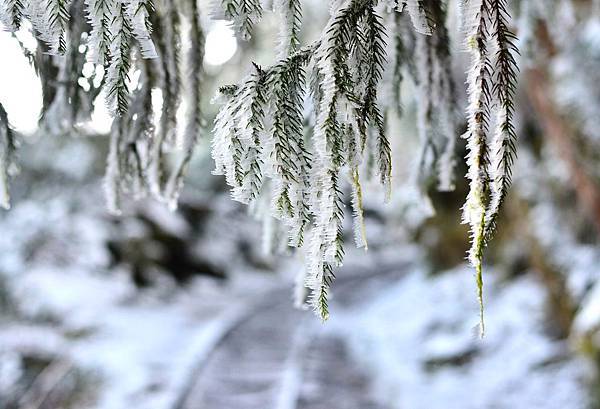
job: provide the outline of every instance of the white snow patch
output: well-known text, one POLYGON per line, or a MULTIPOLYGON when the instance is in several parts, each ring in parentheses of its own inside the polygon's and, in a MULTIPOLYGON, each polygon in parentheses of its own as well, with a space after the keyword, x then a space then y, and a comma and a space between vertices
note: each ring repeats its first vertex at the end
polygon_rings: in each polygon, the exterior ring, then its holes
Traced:
POLYGON ((475 286, 470 269, 460 268, 430 278, 421 272, 414 271, 373 301, 335 321, 336 327, 350 339, 354 355, 369 369, 376 380, 376 392, 390 408, 432 409, 527 408, 549 409, 568 408, 573 409, 586 407, 587 392, 581 379, 586 375, 586 367, 576 358, 568 358, 565 344, 552 341, 543 334, 539 324, 543 308, 544 292, 530 277, 519 278, 504 285, 488 275, 486 282, 486 311, 487 331, 484 340, 478 339, 473 328, 477 321, 475 286))

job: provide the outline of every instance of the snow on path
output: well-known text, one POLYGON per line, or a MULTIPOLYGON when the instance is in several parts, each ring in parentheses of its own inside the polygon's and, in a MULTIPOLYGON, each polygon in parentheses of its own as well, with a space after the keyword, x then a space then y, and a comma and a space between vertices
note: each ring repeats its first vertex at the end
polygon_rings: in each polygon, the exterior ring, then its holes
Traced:
MULTIPOLYGON (((317 409, 333 408, 354 409, 383 409, 371 391, 371 382, 364 370, 351 355, 345 339, 331 330, 330 326, 321 324, 310 312, 294 309, 286 292, 279 290, 264 297, 267 301, 250 316, 233 329, 216 347, 197 378, 194 386, 182 404, 169 409, 317 409)), ((355 294, 369 286, 373 293, 385 286, 391 278, 386 268, 372 269, 359 269, 357 274, 351 274, 354 269, 342 271, 334 286, 334 296, 330 304, 334 316, 340 313, 351 304, 355 294)))
POLYGON ((319 325, 311 325, 312 317, 306 320, 301 311, 293 310, 287 299, 266 308, 231 332, 230 336, 220 344, 197 380, 195 387, 179 409, 316 409, 333 408, 356 409, 384 409, 370 393, 371 386, 368 378, 350 355, 344 341, 319 325))

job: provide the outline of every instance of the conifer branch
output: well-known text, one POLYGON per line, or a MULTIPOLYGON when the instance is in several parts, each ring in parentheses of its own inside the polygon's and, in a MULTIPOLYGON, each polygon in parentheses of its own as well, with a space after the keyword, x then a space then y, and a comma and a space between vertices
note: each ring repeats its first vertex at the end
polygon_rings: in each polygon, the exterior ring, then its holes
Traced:
POLYGON ((31 0, 29 4, 30 8, 29 13, 32 24, 40 39, 44 41, 47 45, 51 54, 64 54, 67 47, 67 40, 66 35, 70 18, 69 9, 70 0, 31 0))
POLYGON ((7 114, 1 103, 0 105, 0 207, 6 209, 10 208, 9 180, 15 165, 14 162, 14 157, 16 149, 16 138, 14 132, 9 123, 7 114))
POLYGON ((157 84, 156 76, 153 70, 153 65, 148 60, 140 59, 140 69, 139 84, 132 93, 130 106, 124 114, 115 118, 111 127, 109 151, 105 179, 105 189, 109 211, 114 214, 120 214, 122 198, 126 194, 132 195, 134 199, 145 197, 150 189, 149 168, 152 143, 155 137, 154 110, 151 91, 157 84))
POLYGON ((150 172, 151 188, 152 193, 160 200, 164 199, 164 191, 168 178, 165 160, 166 147, 175 145, 177 136, 177 113, 181 100, 181 61, 180 57, 181 47, 180 14, 175 0, 165 0, 162 5, 160 24, 157 28, 158 34, 157 45, 160 65, 162 101, 160 122, 157 130, 157 134, 152 147, 152 160, 150 172))
MULTIPOLYGON (((379 0, 337 0, 331 3, 329 21, 316 42, 301 48, 302 0, 276 0, 275 9, 281 16, 278 57, 274 64, 265 68, 255 65, 240 84, 220 88, 223 105, 215 120, 212 153, 216 165, 214 173, 223 174, 235 200, 254 206, 256 212, 267 216, 272 231, 292 248, 306 245, 308 257, 303 283, 309 290, 308 302, 323 320, 329 316, 328 292, 344 256, 342 228, 345 210, 345 184, 349 183, 356 246, 368 246, 364 224, 362 180, 373 173, 389 193, 392 169, 390 142, 386 134, 390 101, 401 113, 400 88, 406 70, 418 88, 418 126, 423 142, 422 165, 442 190, 452 189, 455 160, 456 101, 445 2, 433 0, 385 0, 386 9, 379 0), (391 11, 395 29, 390 39, 393 54, 391 72, 385 73, 392 86, 393 101, 386 100, 382 84, 386 62, 387 33, 382 14, 391 11)), ((63 133, 90 115, 94 100, 102 88, 113 117, 105 183, 110 211, 119 212, 121 199, 127 193, 139 198, 149 192, 175 209, 188 164, 202 128, 202 95, 204 43, 198 0, 163 0, 155 11, 152 0, 0 0, 0 19, 9 31, 17 30, 26 18, 31 22, 39 45, 36 53, 24 51, 41 77, 44 97, 43 123, 51 133, 63 133), (89 75, 79 78, 85 61, 79 44, 89 30, 87 60, 105 68, 101 85, 84 92, 74 78, 91 83, 89 75), (177 112, 182 100, 188 104, 183 132, 178 133, 177 112), (154 117, 153 90, 162 96, 160 120, 154 117), (184 35, 193 45, 182 59, 182 27, 190 27, 184 35), (169 151, 183 150, 173 169, 167 165, 169 151), (60 58, 46 54, 67 54, 60 58)), ((508 0, 462 0, 465 18, 463 24, 472 61, 467 80, 468 103, 467 156, 469 191, 462 214, 471 231, 470 262, 475 268, 483 332, 483 251, 494 233, 500 209, 509 189, 515 153, 514 98, 517 75, 515 37, 509 29, 508 0)), ((223 18, 229 20, 242 38, 249 39, 262 14, 261 0, 217 0, 223 18)), ((0 109, 0 204, 8 206, 7 182, 15 144, 4 110, 0 109)))
POLYGON ((454 190, 455 169, 456 155, 455 149, 457 136, 456 131, 456 108, 457 104, 456 89, 452 69, 453 65, 450 50, 451 42, 446 23, 447 13, 446 6, 437 1, 428 1, 429 6, 436 29, 432 35, 433 43, 435 85, 433 89, 433 93, 438 113, 438 129, 444 140, 437 165, 438 189, 442 191, 449 191, 454 190))
POLYGON ((187 74, 188 106, 186 116, 186 126, 184 131, 182 144, 183 154, 177 166, 171 175, 166 188, 166 199, 172 209, 176 207, 179 194, 182 188, 186 169, 192 157, 193 152, 201 131, 203 125, 202 112, 202 89, 204 77, 203 63, 205 48, 205 38, 201 23, 201 17, 196 0, 191 0, 190 5, 190 25, 188 37, 191 44, 187 57, 187 74))
POLYGON ((471 54, 471 67, 469 71, 467 80, 469 103, 467 112, 468 122, 468 127, 466 135, 468 152, 467 160, 468 170, 467 176, 470 181, 470 189, 463 210, 463 221, 470 225, 471 245, 469 252, 469 260, 476 270, 477 285, 480 308, 480 329, 482 336, 484 329, 483 315, 482 270, 482 262, 485 243, 485 216, 489 199, 489 177, 488 168, 489 160, 488 123, 490 116, 490 109, 492 94, 491 64, 487 46, 488 38, 488 23, 490 15, 488 0, 469 0, 465 11, 465 34, 467 38, 467 45, 471 54))
POLYGON ((402 8, 407 10, 416 32, 426 35, 431 35, 434 29, 430 12, 425 0, 402 0, 402 8))
POLYGON ((266 75, 261 68, 255 65, 254 72, 250 74, 245 83, 243 90, 242 103, 239 114, 239 120, 240 140, 244 146, 244 155, 242 159, 243 183, 238 190, 233 192, 234 198, 243 203, 253 203, 259 196, 263 187, 264 159, 265 151, 264 142, 266 138, 263 121, 267 107, 267 99, 265 87, 266 75))
POLYGON ((516 141, 517 137, 513 120, 514 112, 514 96, 517 79, 517 66, 514 56, 518 51, 515 45, 516 38, 513 33, 509 30, 507 20, 508 13, 506 0, 491 0, 493 37, 497 48, 494 65, 495 74, 493 92, 498 104, 496 115, 496 127, 491 148, 491 179, 490 190, 491 196, 489 208, 486 215, 486 240, 489 241, 493 236, 496 226, 499 211, 506 197, 511 183, 512 169, 516 153, 516 141))
POLYGON ((102 65, 108 65, 110 58, 110 51, 111 35, 110 31, 111 11, 114 7, 111 3, 117 0, 85 0, 88 21, 92 28, 88 38, 88 43, 90 59, 94 63, 102 65))
POLYGON ((484 248, 493 235, 499 210, 506 196, 510 184, 512 167, 516 148, 516 134, 513 122, 514 98, 517 76, 516 62, 513 55, 517 50, 514 42, 516 38, 508 28, 508 12, 505 0, 474 0, 464 2, 463 11, 465 18, 464 26, 467 31, 467 43, 471 50, 472 58, 472 66, 468 78, 469 107, 468 112, 469 117, 467 134, 469 154, 467 160, 469 168, 468 177, 471 181, 470 188, 463 214, 464 220, 471 225, 472 244, 469 254, 469 260, 476 270, 481 320, 480 326, 482 335, 484 330, 483 320, 482 263, 484 248), (489 134, 489 120, 494 120, 495 128, 493 139, 489 134), (494 56, 490 55, 488 48, 491 44, 497 50, 494 56))
POLYGON ((25 13, 25 5, 23 0, 2 0, 0 3, 0 20, 9 31, 15 32, 19 30, 25 13))
POLYGON ((434 72, 434 67, 433 40, 431 36, 417 35, 415 43, 415 56, 416 70, 418 75, 417 90, 417 128, 421 145, 421 150, 418 169, 419 177, 422 180, 429 176, 428 172, 431 167, 431 163, 436 164, 438 157, 438 153, 434 135, 434 89, 435 85, 434 72))
POLYGON ((252 35, 252 31, 255 25, 260 19, 262 16, 262 6, 260 0, 215 0, 220 2, 220 9, 216 14, 216 16, 222 16, 227 20, 231 21, 235 29, 244 40, 249 40, 252 35))
MULTIPOLYGON (((377 104, 377 89, 385 62, 385 28, 374 8, 374 1, 348 0, 335 9, 321 38, 313 44, 289 55, 267 69, 257 68, 241 85, 222 89, 228 97, 215 122, 215 135, 213 150, 217 173, 224 174, 235 199, 244 202, 253 202, 262 184, 263 176, 273 181, 271 214, 282 220, 289 233, 289 246, 302 246, 305 231, 312 222, 308 251, 306 284, 311 290, 309 301, 319 316, 325 320, 328 315, 327 292, 334 277, 333 268, 341 264, 344 256, 342 229, 344 206, 340 175, 344 168, 351 170, 356 226, 362 225, 362 195, 358 170, 371 128, 374 132, 373 141, 380 179, 386 186, 390 186, 391 164, 390 144, 385 134, 384 118, 377 104), (314 101, 315 127, 308 145, 304 139, 303 108, 306 71, 310 74, 310 88, 314 101), (358 62, 358 68, 350 70, 351 62, 358 62)), ((364 243, 364 228, 357 227, 361 238, 364 243)))
POLYGON ((280 14, 282 20, 279 37, 279 55, 284 57, 298 50, 300 44, 300 40, 299 36, 302 22, 302 7, 301 0, 276 0, 275 5, 275 11, 280 14))
POLYGON ((405 31, 403 25, 403 16, 399 9, 395 8, 393 11, 393 39, 394 53, 392 81, 392 87, 393 105, 398 116, 402 116, 403 113, 401 93, 402 84, 404 79, 404 75, 403 71, 410 57, 407 48, 404 37, 405 31))
POLYGON ((117 215, 121 215, 122 171, 123 156, 122 152, 123 126, 123 121, 121 117, 117 117, 112 123, 110 135, 109 152, 107 158, 107 164, 104 182, 105 193, 108 211, 113 214, 117 215))
POLYGON ((273 173, 276 193, 273 199, 274 216, 281 218, 290 230, 289 244, 294 247, 300 246, 303 242, 305 229, 309 222, 307 201, 308 185, 309 155, 304 145, 303 122, 303 105, 305 81, 305 73, 302 59, 292 59, 283 63, 277 64, 268 74, 266 84, 270 91, 267 98, 273 102, 271 107, 273 123, 271 138, 272 149, 269 153, 274 165, 273 173))
MULTIPOLYGON (((417 95, 417 125, 422 145, 419 169, 419 178, 423 184, 431 179, 437 179, 437 186, 439 190, 445 191, 454 189, 454 177, 456 130, 455 110, 456 100, 450 51, 450 40, 445 22, 446 18, 446 10, 440 2, 426 0, 425 4, 431 19, 436 28, 430 36, 416 34, 415 48, 417 95)), ((421 186, 421 189, 426 190, 428 186, 421 186)))
POLYGON ((360 173, 356 167, 351 170, 350 176, 352 181, 352 197, 353 221, 353 227, 355 243, 358 248, 363 248, 367 251, 368 247, 367 238, 363 212, 363 197, 362 188, 360 180, 360 173))
POLYGON ((131 22, 133 35, 138 42, 139 47, 142 58, 156 58, 157 54, 154 43, 152 40, 151 36, 153 29, 150 19, 152 13, 156 12, 153 0, 128 0, 127 5, 127 13, 131 22))
POLYGON ((107 94, 107 105, 111 113, 116 116, 121 116, 126 113, 129 103, 129 73, 131 66, 131 41, 132 29, 129 20, 126 14, 126 6, 123 0, 113 0, 111 13, 112 18, 110 30, 113 35, 111 41, 109 59, 110 57, 110 63, 108 67, 106 80, 107 94))

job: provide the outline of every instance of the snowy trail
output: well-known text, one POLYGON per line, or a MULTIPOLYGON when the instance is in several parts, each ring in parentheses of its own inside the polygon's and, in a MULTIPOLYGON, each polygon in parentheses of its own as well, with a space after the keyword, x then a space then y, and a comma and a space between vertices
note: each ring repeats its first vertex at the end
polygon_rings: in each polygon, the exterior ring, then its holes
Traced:
MULTIPOLYGON (((232 326, 205 361, 202 369, 187 392, 172 409, 328 409, 336 407, 347 409, 384 409, 371 394, 371 382, 366 374, 350 355, 344 339, 316 321, 309 313, 293 308, 286 291, 277 291, 266 295, 264 303, 245 319, 232 326)), ((336 296, 331 308, 339 312, 354 302, 353 295, 367 284, 373 292, 389 283, 391 270, 381 269, 376 273, 358 276, 346 275, 345 279, 338 280, 335 290, 336 296)), ((395 266, 393 272, 403 271, 401 267, 395 266)))

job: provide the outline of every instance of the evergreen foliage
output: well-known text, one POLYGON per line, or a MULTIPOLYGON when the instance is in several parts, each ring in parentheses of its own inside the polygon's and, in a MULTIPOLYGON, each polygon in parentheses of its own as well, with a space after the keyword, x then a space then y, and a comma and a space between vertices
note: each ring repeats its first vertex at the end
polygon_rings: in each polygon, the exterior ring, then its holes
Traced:
MULTIPOLYGON (((363 181, 374 175, 389 193, 391 189, 392 165, 390 142, 386 133, 388 115, 402 113, 400 89, 406 72, 417 86, 418 130, 422 144, 419 166, 423 191, 432 179, 440 190, 453 190, 456 159, 457 100, 447 20, 449 2, 433 0, 332 0, 329 19, 318 40, 302 47, 302 0, 275 0, 272 7, 280 17, 277 61, 269 67, 254 66, 239 84, 220 87, 221 108, 214 123, 213 156, 216 165, 214 173, 224 175, 235 200, 257 207, 267 205, 266 218, 276 218, 286 232, 289 246, 307 248, 306 273, 300 282, 311 291, 307 301, 324 321, 328 316, 327 292, 344 257, 343 226, 346 185, 350 191, 356 246, 367 247, 363 218, 363 181)), ((39 53, 30 59, 39 71, 46 101, 42 126, 60 118, 57 132, 65 133, 92 111, 94 98, 103 90, 113 118, 106 175, 107 200, 111 211, 118 213, 123 192, 138 197, 150 194, 175 208, 186 170, 202 128, 204 36, 198 0, 165 0, 155 5, 149 0, 5 0, 0 5, 0 19, 8 30, 17 31, 28 21, 40 42, 39 53), (104 67, 104 75, 84 92, 74 82, 86 61, 104 67), (187 109, 181 133, 176 115, 183 98, 187 109), (167 152, 174 150, 183 151, 173 167, 168 167, 167 152), (163 100, 158 108, 151 95, 158 90, 163 100)), ((472 240, 469 258, 476 270, 479 298, 483 318, 482 272, 483 251, 495 231, 498 214, 509 188, 516 141, 513 100, 517 75, 515 37, 510 30, 507 0, 461 0, 464 37, 472 61, 467 77, 467 159, 470 188, 464 208, 464 222, 470 225, 472 240)), ((213 15, 228 20, 242 39, 248 39, 265 11, 260 0, 221 0, 214 2, 213 15)), ((7 178, 16 143, 3 108, 0 112, 2 204, 8 207, 7 178)))
POLYGON ((516 82, 516 64, 513 54, 517 51, 514 42, 515 37, 509 30, 506 22, 507 10, 505 0, 470 0, 463 3, 464 29, 473 64, 467 78, 469 101, 468 111, 468 129, 465 135, 469 152, 467 159, 469 170, 467 176, 470 180, 470 190, 464 207, 463 220, 470 225, 472 244, 469 254, 469 260, 476 270, 477 285, 481 319, 480 328, 483 335, 483 291, 482 268, 484 248, 493 235, 500 207, 505 198, 511 177, 511 168, 514 160, 516 135, 512 119, 514 109, 513 99, 516 82), (494 134, 490 135, 491 126, 495 126, 494 134))

